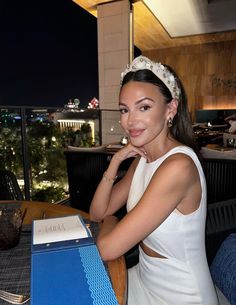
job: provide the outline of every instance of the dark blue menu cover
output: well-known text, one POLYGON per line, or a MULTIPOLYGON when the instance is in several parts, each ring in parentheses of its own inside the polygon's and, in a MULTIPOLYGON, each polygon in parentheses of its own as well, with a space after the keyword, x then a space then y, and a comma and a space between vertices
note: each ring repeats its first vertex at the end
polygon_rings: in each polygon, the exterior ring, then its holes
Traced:
POLYGON ((97 248, 92 238, 89 233, 87 238, 83 238, 80 240, 73 240, 59 241, 50 243, 34 245, 32 239, 31 270, 31 305, 118 305, 109 277, 100 256, 97 248))

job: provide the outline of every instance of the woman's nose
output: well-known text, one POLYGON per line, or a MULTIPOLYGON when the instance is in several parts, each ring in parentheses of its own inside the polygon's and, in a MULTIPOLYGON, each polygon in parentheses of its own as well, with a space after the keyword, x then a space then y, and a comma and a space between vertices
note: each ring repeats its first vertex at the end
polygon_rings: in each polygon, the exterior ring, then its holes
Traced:
POLYGON ((134 113, 133 112, 129 112, 127 124, 129 125, 127 126, 132 126, 135 122, 136 121, 136 117, 134 113))

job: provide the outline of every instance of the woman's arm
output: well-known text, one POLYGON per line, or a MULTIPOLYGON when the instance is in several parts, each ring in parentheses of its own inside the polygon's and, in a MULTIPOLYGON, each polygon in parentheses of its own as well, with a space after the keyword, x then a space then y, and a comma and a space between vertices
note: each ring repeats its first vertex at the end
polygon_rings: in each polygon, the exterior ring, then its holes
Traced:
POLYGON ((133 175, 135 169, 139 158, 138 158, 133 161, 124 177, 117 183, 113 186, 117 172, 121 163, 126 159, 137 156, 137 155, 146 156, 142 150, 135 147, 129 144, 117 152, 112 158, 109 165, 100 182, 96 190, 91 203, 90 208, 90 219, 93 221, 102 221, 105 216, 114 214, 117 210, 125 204, 128 197, 129 190, 133 175))
POLYGON ((199 175, 196 167, 193 161, 189 157, 182 154, 176 154, 165 160, 155 173, 152 178, 145 192, 135 207, 119 222, 112 216, 107 216, 104 220, 100 233, 97 240, 97 244, 101 255, 104 260, 112 260, 122 255, 146 237, 154 230, 172 213, 175 208, 178 208, 181 213, 186 214, 190 213, 197 209, 199 205, 201 196, 201 191, 199 175))

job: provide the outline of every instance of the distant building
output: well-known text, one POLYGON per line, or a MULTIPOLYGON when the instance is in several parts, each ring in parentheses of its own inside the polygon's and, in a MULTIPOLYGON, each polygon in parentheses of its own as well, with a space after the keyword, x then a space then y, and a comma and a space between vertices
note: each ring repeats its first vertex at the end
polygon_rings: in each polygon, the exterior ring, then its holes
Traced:
POLYGON ((92 137, 94 142, 96 134, 99 134, 99 110, 93 109, 85 109, 87 110, 79 111, 65 111, 55 112, 53 116, 54 122, 54 123, 58 123, 61 129, 71 128, 75 131, 80 129, 82 124, 87 123, 90 125, 92 132, 92 137))

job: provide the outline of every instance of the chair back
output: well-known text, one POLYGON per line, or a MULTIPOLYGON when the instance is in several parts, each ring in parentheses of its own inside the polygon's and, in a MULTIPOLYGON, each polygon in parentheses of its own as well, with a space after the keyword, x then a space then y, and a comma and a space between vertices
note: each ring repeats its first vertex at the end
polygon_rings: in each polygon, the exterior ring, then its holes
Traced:
MULTIPOLYGON (((67 150, 65 153, 67 164, 68 183, 69 185, 70 202, 72 207, 77 208, 83 211, 88 212, 93 196, 100 181, 103 175, 106 170, 113 155, 112 153, 108 153, 103 151, 99 152, 95 151, 80 151, 67 150)), ((117 174, 118 179, 125 173, 131 163, 133 159, 129 157, 129 159, 123 161, 121 165, 117 174)))
POLYGON ((231 233, 236 233, 236 197, 229 200, 216 202, 211 204, 207 204, 207 209, 206 232, 206 251, 209 264, 210 265, 212 261, 216 254, 216 253, 224 239, 231 233))
POLYGON ((23 200, 24 198, 20 188, 18 182, 14 173, 8 170, 0 170, 0 200, 23 200))
POLYGON ((203 158, 202 162, 203 168, 205 174, 207 187, 207 198, 208 204, 215 202, 226 200, 233 198, 236 198, 236 160, 230 159, 209 159, 203 158))

